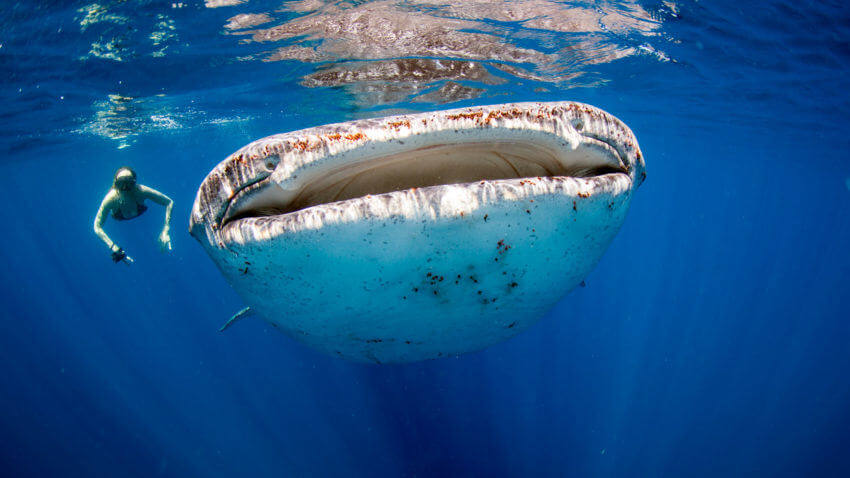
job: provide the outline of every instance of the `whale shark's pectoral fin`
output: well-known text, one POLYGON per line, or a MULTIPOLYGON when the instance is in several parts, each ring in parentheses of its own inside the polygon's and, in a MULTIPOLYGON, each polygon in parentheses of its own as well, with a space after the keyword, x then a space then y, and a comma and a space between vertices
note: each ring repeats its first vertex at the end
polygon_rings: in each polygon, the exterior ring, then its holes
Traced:
POLYGON ((232 316, 219 330, 220 333, 229 327, 234 323, 246 317, 254 314, 250 307, 246 307, 241 310, 232 316))

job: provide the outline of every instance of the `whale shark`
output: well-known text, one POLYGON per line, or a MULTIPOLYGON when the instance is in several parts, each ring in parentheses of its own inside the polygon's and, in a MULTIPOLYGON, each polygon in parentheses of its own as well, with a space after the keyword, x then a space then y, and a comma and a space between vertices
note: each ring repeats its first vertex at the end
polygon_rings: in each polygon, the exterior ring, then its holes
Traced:
POLYGON ((507 339, 530 327, 585 278, 598 262, 625 220, 634 190, 645 180, 645 162, 634 133, 620 120, 597 107, 575 102, 528 102, 464 108, 350 121, 274 135, 252 142, 224 159, 202 181, 191 211, 190 231, 247 306, 224 326, 244 317, 258 316, 296 340, 325 353, 355 361, 382 363, 411 362, 477 351, 507 339))

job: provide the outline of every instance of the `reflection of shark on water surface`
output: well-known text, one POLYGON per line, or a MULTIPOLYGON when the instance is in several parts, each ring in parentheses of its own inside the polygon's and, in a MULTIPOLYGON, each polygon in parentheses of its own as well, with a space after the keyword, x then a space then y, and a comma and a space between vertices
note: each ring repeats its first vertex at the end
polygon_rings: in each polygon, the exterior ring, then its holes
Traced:
POLYGON ((579 284, 601 257, 625 218, 632 194, 644 177, 644 162, 634 135, 621 121, 598 109, 577 102, 507 104, 346 122, 267 137, 245 146, 214 168, 201 185, 191 215, 191 231, 253 312, 296 339, 333 355, 361 361, 405 362, 476 351, 511 337, 534 323, 566 293, 579 284))

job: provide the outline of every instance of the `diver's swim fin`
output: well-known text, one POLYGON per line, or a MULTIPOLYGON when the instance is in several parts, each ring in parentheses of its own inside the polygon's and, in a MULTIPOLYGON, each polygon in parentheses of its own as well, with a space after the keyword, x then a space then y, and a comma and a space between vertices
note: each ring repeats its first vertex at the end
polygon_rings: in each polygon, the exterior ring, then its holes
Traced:
POLYGON ((239 320, 245 317, 254 314, 250 307, 246 307, 232 316, 219 330, 220 333, 229 327, 234 323, 239 320))

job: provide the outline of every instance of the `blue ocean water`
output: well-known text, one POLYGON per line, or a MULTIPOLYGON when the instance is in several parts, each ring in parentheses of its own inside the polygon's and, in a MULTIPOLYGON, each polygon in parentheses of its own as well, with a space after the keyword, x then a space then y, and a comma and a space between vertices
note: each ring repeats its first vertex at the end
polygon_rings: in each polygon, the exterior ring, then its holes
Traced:
POLYGON ((850 475, 850 108, 850 9, 842 2, 730 2, 383 1, 375 2, 196 0, 192 1, 22 2, 0 11, 2 198, 0 247, 3 332, 0 336, 0 471, 5 476, 842 476, 850 475), (244 306, 185 228, 195 192, 206 173, 227 155, 258 137, 320 124, 399 112, 531 100, 587 102, 617 115, 635 131, 647 161, 648 179, 638 190, 626 223, 596 269, 540 323, 512 340, 471 355, 405 365, 368 365, 346 362, 311 351, 258 320, 245 320, 221 334, 217 327, 244 306), (92 232, 92 219, 119 165, 134 166, 141 180, 174 198, 173 253, 161 255, 155 241, 163 216, 155 206, 135 221, 106 224, 106 229, 137 261, 130 267, 112 264, 108 250, 92 232))

